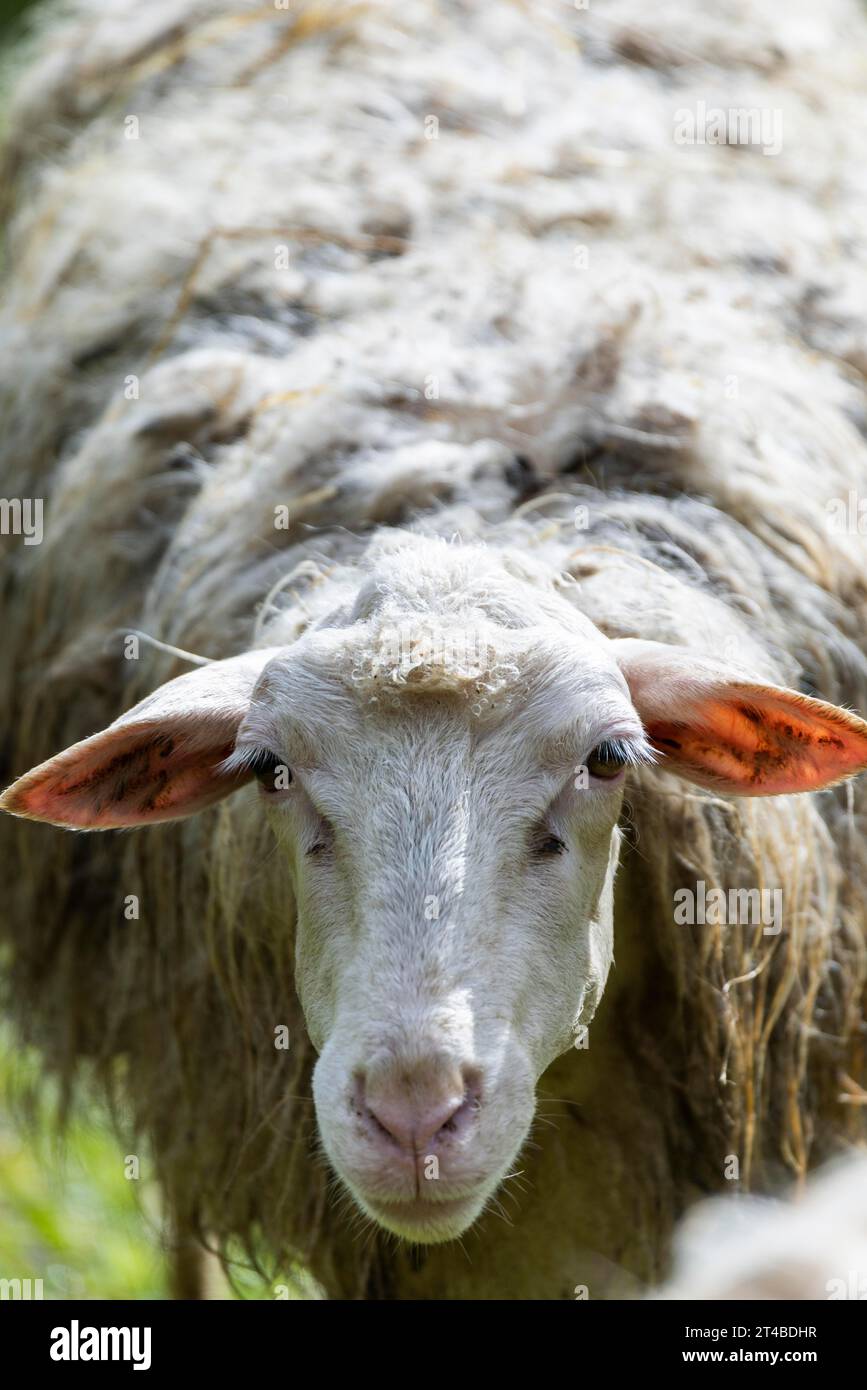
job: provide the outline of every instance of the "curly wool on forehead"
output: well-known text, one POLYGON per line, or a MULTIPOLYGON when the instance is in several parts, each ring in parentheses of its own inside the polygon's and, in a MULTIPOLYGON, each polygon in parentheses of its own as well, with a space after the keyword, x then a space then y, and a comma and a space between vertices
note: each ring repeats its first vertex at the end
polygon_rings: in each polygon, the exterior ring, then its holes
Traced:
POLYGON ((409 695, 455 696, 468 703, 473 713, 482 714, 495 707, 504 709, 521 686, 521 670, 515 645, 505 630, 482 620, 466 625, 446 624, 434 618, 419 615, 394 622, 387 618, 366 633, 364 642, 356 645, 349 679, 360 698, 395 706, 409 695))
POLYGON ((350 668, 352 685, 363 698, 393 703, 406 694, 453 695, 466 700, 478 715, 494 707, 503 709, 525 683, 531 667, 533 647, 544 642, 545 634, 562 637, 569 632, 600 643, 604 640, 596 628, 556 590, 549 570, 518 553, 403 534, 374 545, 365 558, 366 577, 360 587, 348 618, 356 627, 350 668))
POLYGON ((568 709, 576 719, 581 709, 588 724, 622 716, 629 703, 625 684, 599 633, 593 643, 572 640, 569 633, 546 622, 516 630, 483 620, 465 626, 441 622, 430 615, 419 615, 396 624, 375 620, 345 633, 340 675, 360 711, 405 715, 420 728, 436 709, 462 715, 480 732, 502 726, 519 717, 525 733, 544 734, 561 725, 568 709))

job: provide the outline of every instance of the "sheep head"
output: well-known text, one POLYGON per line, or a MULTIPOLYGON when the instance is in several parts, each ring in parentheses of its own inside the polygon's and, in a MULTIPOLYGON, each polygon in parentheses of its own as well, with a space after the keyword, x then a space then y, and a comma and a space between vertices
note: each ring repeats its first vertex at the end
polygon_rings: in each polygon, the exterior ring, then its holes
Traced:
POLYGON ((354 596, 291 642, 219 661, 170 681, 114 723, 26 774, 3 794, 0 807, 14 814, 78 829, 129 827, 189 815, 249 783, 258 784, 250 813, 268 817, 294 884, 297 987, 318 1057, 313 1085, 319 1128, 329 1159, 362 1210, 387 1229, 416 1242, 455 1238, 475 1220, 516 1161, 532 1122, 538 1077, 594 1017, 612 961, 614 881, 620 848, 619 815, 630 770, 648 762, 726 795, 766 795, 819 789, 867 767, 867 724, 846 712, 782 687, 761 683, 692 651, 654 642, 608 639, 553 585, 486 550, 426 545, 383 556, 354 596))

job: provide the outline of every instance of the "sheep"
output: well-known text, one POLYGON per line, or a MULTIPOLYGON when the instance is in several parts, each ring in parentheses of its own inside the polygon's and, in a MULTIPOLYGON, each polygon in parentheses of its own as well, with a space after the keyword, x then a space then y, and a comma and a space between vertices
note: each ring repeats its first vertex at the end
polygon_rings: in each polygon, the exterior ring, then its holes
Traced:
POLYGON ((12 217, 0 323, 5 339, 3 488, 46 505, 40 545, 6 540, 3 846, 16 868, 4 896, 5 1008, 69 1098, 92 1075, 163 1188, 178 1254, 177 1293, 196 1293, 193 1242, 247 1254, 268 1279, 302 1263, 328 1296, 357 1298, 632 1297, 665 1277, 675 1222, 707 1192, 770 1190, 864 1140, 865 862, 861 771, 867 764, 864 543, 859 504, 867 475, 861 384, 859 46, 836 41, 866 26, 855 0, 742 7, 523 4, 292 5, 75 0, 62 24, 39 36, 8 118, 4 158, 12 217), (704 140, 695 125, 717 108, 780 115, 740 144, 734 124, 704 140), (782 905, 728 921, 730 893, 782 905), (674 896, 685 892, 717 909, 678 922, 674 896))
POLYGON ((736 1200, 715 1197, 691 1209, 675 1236, 673 1278, 652 1297, 664 1300, 790 1300, 867 1301, 867 1164, 862 1156, 831 1164, 811 1181, 805 1191, 789 1202, 746 1196, 736 1200))

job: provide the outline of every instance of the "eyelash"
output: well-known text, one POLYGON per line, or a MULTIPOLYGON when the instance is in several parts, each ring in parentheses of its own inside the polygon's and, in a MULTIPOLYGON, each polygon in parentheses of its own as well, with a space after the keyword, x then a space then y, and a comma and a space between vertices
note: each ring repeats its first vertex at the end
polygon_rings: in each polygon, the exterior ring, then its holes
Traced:
POLYGON ((629 745, 620 740, 615 739, 602 742, 592 750, 587 759, 587 768, 591 775, 603 780, 614 780, 633 760, 633 755, 629 745), (607 767, 610 771, 601 771, 607 767), (593 770, 594 762, 597 770, 593 770))
POLYGON ((557 857, 565 853, 567 849, 566 843, 558 836, 551 834, 547 834, 538 842, 534 848, 535 855, 541 857, 557 857))

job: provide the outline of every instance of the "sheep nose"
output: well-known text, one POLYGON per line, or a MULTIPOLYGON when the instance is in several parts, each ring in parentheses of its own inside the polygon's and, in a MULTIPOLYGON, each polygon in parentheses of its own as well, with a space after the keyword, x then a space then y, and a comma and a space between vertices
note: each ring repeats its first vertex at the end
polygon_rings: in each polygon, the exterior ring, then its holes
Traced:
POLYGON ((478 1109, 480 1089, 477 1073, 467 1067, 453 1067, 446 1071, 430 1070, 422 1078, 393 1073, 361 1075, 356 1080, 355 1108, 363 1117, 372 1136, 383 1140, 409 1154, 429 1154, 452 1139, 461 1136, 471 1124, 478 1109))

